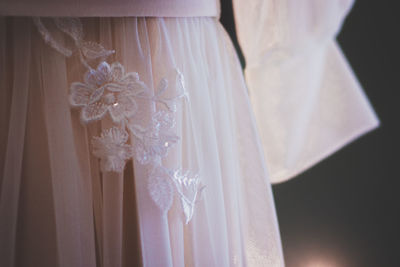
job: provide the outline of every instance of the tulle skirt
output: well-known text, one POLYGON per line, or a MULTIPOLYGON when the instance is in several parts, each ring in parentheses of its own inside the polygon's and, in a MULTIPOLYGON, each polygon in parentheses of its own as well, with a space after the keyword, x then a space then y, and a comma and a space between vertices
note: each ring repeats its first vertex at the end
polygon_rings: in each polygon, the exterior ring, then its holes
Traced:
MULTIPOLYGON (((271 188, 240 64, 230 40, 217 18, 82 18, 85 39, 116 51, 108 57, 109 62, 119 62, 125 69, 125 73, 134 72, 148 88, 155 90, 168 81, 168 88, 173 88, 178 82, 185 87, 185 95, 174 108, 176 142, 162 161, 165 166, 190 170, 197 173, 203 187, 188 224, 179 194, 174 194, 168 212, 163 212, 149 189, 150 169, 136 159, 127 161, 122 173, 104 172, 104 164, 93 152, 93 137, 97 137, 113 123, 108 113, 101 119, 85 122, 80 107, 71 107, 71 84, 83 80, 86 70, 77 54, 67 57, 57 51, 43 39, 31 18, 2 17, 0 21, 0 171, 0 266, 113 266, 283 266, 279 232, 271 188)), ((60 42, 67 46, 72 41, 48 24, 49 32, 60 42)), ((136 117, 144 123, 151 120, 149 110, 145 110, 136 117)))

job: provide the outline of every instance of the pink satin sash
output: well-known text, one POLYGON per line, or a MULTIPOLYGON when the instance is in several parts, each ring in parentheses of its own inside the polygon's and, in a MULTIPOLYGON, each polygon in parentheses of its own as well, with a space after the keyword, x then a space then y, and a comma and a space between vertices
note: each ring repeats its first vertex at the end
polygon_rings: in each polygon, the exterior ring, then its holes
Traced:
POLYGON ((124 16, 145 17, 190 17, 207 16, 218 17, 220 9, 218 0, 33 0, 0 0, 0 15, 7 16, 62 16, 93 17, 97 16, 106 17, 120 17, 124 16))

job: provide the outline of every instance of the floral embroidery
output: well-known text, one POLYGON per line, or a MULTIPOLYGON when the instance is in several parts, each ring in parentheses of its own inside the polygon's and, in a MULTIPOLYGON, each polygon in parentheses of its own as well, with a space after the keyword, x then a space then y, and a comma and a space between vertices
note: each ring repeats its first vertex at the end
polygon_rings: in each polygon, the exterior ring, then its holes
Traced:
POLYGON ((34 17, 33 21, 44 40, 48 44, 53 48, 65 56, 69 57, 73 54, 73 50, 77 49, 81 61, 83 65, 89 69, 91 68, 88 62, 94 60, 99 59, 103 59, 116 52, 113 50, 107 50, 101 45, 97 43, 85 41, 83 39, 84 36, 82 23, 79 18, 67 17, 59 17, 53 18, 54 23, 57 27, 59 29, 73 39, 75 46, 74 48, 68 48, 59 42, 56 41, 47 29, 42 21, 42 19, 38 17, 34 17))
POLYGON ((175 183, 177 191, 180 197, 181 202, 186 220, 186 224, 192 219, 194 212, 194 208, 196 203, 200 197, 201 193, 206 186, 201 185, 201 182, 198 174, 193 174, 188 171, 183 171, 182 169, 174 170, 172 177, 175 183))
POLYGON ((114 122, 119 122, 134 115, 137 110, 137 104, 135 100, 136 95, 146 90, 146 86, 139 79, 138 74, 133 72, 125 74, 123 66, 119 63, 114 63, 110 66, 108 63, 103 61, 98 66, 96 70, 90 69, 85 75, 85 83, 75 82, 71 84, 70 102, 72 106, 78 107, 82 107, 81 114, 81 118, 84 123, 102 119, 107 112, 109 112, 114 122))
POLYGON ((201 196, 201 193, 205 187, 201 183, 199 175, 193 174, 189 171, 183 171, 182 169, 170 170, 161 166, 158 166, 152 170, 149 180, 148 187, 151 196, 158 207, 162 210, 167 211, 172 203, 173 195, 173 185, 175 185, 175 190, 180 198, 186 224, 192 219, 195 205, 201 196))
POLYGON ((113 127, 109 129, 103 130, 100 137, 93 137, 92 142, 93 150, 93 154, 101 159, 101 168, 103 172, 122 172, 124 168, 126 160, 132 157, 132 147, 127 144, 128 138, 128 133, 124 130, 122 130, 116 127, 113 127))
POLYGON ((170 208, 173 202, 174 195, 179 197, 186 223, 192 219, 195 205, 204 187, 201 183, 199 175, 181 168, 170 169, 163 166, 162 159, 167 157, 169 149, 179 142, 180 138, 174 133, 175 123, 174 115, 177 109, 178 100, 182 99, 189 102, 182 73, 176 69, 176 82, 175 95, 171 97, 165 97, 168 88, 168 79, 162 78, 154 93, 139 78, 138 72, 126 72, 123 66, 117 62, 110 64, 104 60, 115 51, 108 50, 98 43, 85 41, 82 24, 78 18, 54 18, 53 20, 57 28, 74 40, 75 49, 66 47, 55 40, 45 26, 40 18, 34 18, 34 22, 46 43, 64 55, 70 57, 76 49, 82 64, 89 70, 85 73, 83 82, 75 82, 71 84, 69 99, 71 106, 81 109, 81 120, 85 124, 103 119, 108 113, 114 125, 108 129, 104 129, 99 137, 93 137, 92 141, 93 155, 100 159, 101 171, 122 173, 127 160, 134 159, 151 170, 148 179, 148 191, 153 201, 162 212, 166 213, 170 208), (134 117, 139 111, 139 104, 145 102, 156 108, 148 122, 140 123, 134 117), (95 60, 99 63, 94 70, 91 66, 95 60))
POLYGON ((168 149, 173 145, 179 141, 179 137, 172 133, 171 130, 175 124, 175 121, 173 117, 170 113, 164 111, 160 111, 154 114, 151 122, 148 128, 144 128, 139 125, 133 124, 129 124, 129 129, 134 136, 135 150, 135 154, 136 160, 143 164, 147 164, 154 161, 159 157, 164 157, 168 154, 168 149))

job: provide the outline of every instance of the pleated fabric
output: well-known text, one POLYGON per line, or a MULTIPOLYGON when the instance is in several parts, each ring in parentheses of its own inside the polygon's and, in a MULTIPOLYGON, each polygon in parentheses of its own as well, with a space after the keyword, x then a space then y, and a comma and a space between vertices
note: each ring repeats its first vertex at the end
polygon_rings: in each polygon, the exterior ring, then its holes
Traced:
MULTIPOLYGON (((123 173, 102 173, 98 159, 92 155, 91 139, 112 124, 109 118, 87 124, 81 123, 79 110, 69 106, 69 87, 72 82, 82 81, 85 70, 77 54, 67 58, 45 43, 30 18, 2 17, 0 21, 0 174, 0 266, 118 267, 123 266, 284 266, 278 227, 269 177, 240 65, 230 39, 216 18, 81 18, 87 39, 117 52, 108 58, 111 62, 118 61, 130 72, 137 72, 141 80, 153 90, 163 77, 173 84, 177 68, 184 78, 188 99, 176 108, 176 126, 181 142, 171 149, 165 162, 166 166, 180 166, 197 171, 205 188, 197 203, 192 220, 187 225, 179 201, 175 196, 171 209, 166 215, 153 202, 148 190, 149 169, 135 161, 128 161, 123 173)), ((60 42, 68 45, 70 41, 65 35, 49 26, 49 31, 60 42)), ((150 120, 151 109, 143 109, 141 115, 143 120, 150 120)))

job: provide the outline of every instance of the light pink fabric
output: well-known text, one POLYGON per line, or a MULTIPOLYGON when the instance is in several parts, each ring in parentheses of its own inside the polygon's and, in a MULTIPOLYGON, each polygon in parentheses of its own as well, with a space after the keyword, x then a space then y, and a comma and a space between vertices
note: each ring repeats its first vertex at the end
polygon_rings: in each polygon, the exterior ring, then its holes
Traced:
MULTIPOLYGON (((76 54, 70 58, 65 57, 46 44, 29 18, 4 18, 0 19, 1 39, 1 100, 7 115, 1 120, 1 146, 15 155, 0 153, 6 160, 2 171, 0 261, 2 267, 21 266, 43 266, 80 267, 157 266, 283 266, 283 260, 278 227, 271 188, 240 65, 228 36, 216 18, 196 18, 94 18, 82 19, 86 35, 85 39, 101 43, 107 48, 116 49, 116 54, 109 57, 111 61, 120 61, 128 71, 136 71, 144 82, 154 88, 164 76, 173 88, 176 67, 182 72, 190 101, 177 107, 177 131, 183 140, 170 151, 165 165, 176 164, 198 171, 205 189, 197 204, 192 220, 186 226, 179 199, 175 198, 168 214, 163 214, 150 197, 148 190, 149 168, 136 162, 129 161, 122 175, 101 173, 98 160, 92 153, 91 139, 108 126, 108 119, 86 125, 81 125, 79 109, 72 109, 68 104, 69 87, 72 82, 82 81, 85 70, 76 54), (28 71, 21 67, 29 61, 28 71), (17 101, 10 101, 12 94, 16 95, 17 101)), ((51 19, 42 19, 57 41, 68 43, 68 38, 52 26, 51 19)), ((143 111, 143 120, 148 119, 147 112, 143 111)))
POLYGON ((219 1, 215 0, 117 0, 119 1, 111 0, 37 0, 0 0, 0 15, 13 16, 69 16, 92 17, 96 16, 111 17, 133 16, 138 17, 191 17, 206 16, 215 17, 219 16, 219 1))

